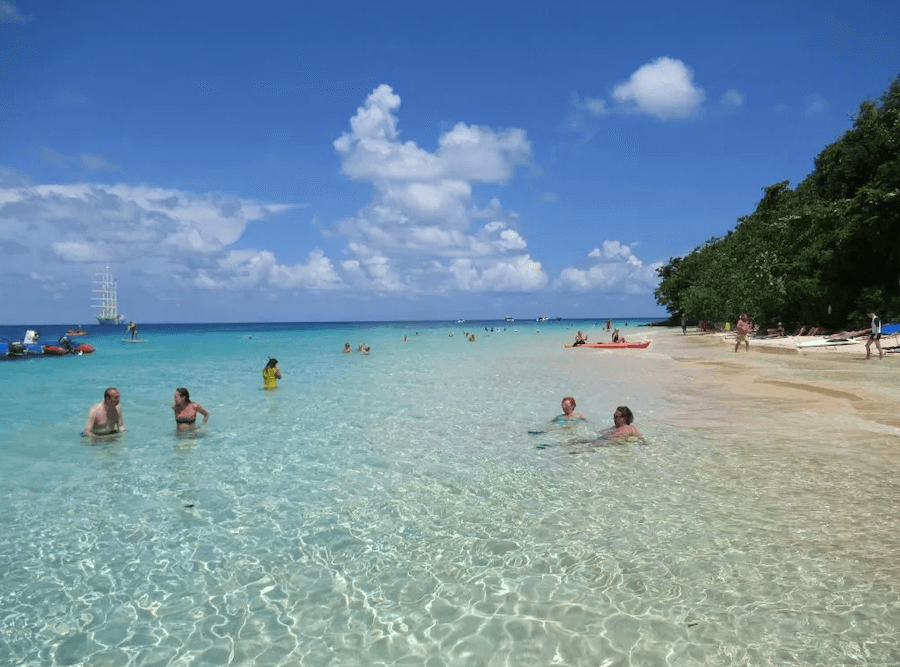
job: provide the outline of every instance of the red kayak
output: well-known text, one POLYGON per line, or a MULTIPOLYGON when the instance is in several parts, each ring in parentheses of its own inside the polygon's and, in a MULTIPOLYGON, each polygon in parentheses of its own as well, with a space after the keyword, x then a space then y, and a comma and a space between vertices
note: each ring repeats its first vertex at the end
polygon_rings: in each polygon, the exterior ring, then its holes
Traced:
POLYGON ((579 347, 599 349, 645 349, 650 345, 650 341, 640 341, 641 342, 597 343, 586 343, 582 345, 576 346, 572 344, 566 344, 566 347, 579 347))

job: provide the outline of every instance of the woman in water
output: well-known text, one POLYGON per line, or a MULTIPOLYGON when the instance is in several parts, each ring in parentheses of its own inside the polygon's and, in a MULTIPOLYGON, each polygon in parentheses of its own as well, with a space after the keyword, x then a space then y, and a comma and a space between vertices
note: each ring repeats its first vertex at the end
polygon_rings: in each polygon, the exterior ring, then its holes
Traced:
POLYGON ((262 373, 265 389, 277 389, 277 380, 282 378, 281 373, 279 368, 277 359, 270 358, 266 366, 262 369, 262 373))
POLYGON ((194 430, 200 428, 195 424, 198 412, 203 416, 203 424, 207 423, 210 414, 199 404, 191 401, 189 393, 186 388, 180 387, 175 390, 172 408, 175 416, 176 426, 177 430, 194 430))
POLYGON ((555 423, 565 423, 579 421, 587 421, 580 413, 575 413, 576 401, 574 397, 568 396, 562 399, 561 404, 563 414, 557 416, 553 421, 555 423))

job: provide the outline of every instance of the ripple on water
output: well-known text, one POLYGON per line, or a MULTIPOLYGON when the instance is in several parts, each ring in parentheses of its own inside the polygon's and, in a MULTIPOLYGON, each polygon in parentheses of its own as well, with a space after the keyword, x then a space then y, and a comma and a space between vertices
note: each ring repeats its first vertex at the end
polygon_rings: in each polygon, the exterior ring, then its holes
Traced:
POLYGON ((291 354, 276 351, 286 375, 277 392, 258 392, 235 403, 234 393, 258 380, 258 352, 227 343, 221 357, 179 367, 178 358, 162 358, 124 394, 130 429, 118 442, 93 448, 49 435, 50 450, 24 445, 6 459, 22 471, 17 478, 6 473, 2 489, 4 545, 0 550, 0 664, 120 665, 241 664, 441 665, 504 664, 818 664, 899 662, 898 521, 890 511, 897 487, 882 461, 849 457, 844 443, 801 443, 671 427, 669 416, 682 399, 664 395, 660 378, 673 372, 663 356, 581 355, 500 335, 457 346, 434 335, 393 350, 394 333, 365 332, 378 357, 339 356, 344 332, 308 339, 291 371, 291 354), (184 440, 171 433, 170 381, 186 370, 199 376, 221 366, 226 377, 191 390, 214 416, 204 438, 184 440), (648 441, 597 448, 582 442, 607 425, 611 408, 626 402, 635 410, 648 441), (555 416, 562 395, 575 393, 589 423, 571 431, 528 435, 555 416), (141 408, 162 402, 161 417, 141 408))

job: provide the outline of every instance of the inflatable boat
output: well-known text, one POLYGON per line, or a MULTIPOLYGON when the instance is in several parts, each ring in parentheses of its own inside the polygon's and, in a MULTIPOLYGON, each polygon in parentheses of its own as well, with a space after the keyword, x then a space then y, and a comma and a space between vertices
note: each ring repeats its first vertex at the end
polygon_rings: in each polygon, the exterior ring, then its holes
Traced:
POLYGON ((61 337, 56 345, 41 345, 39 332, 35 330, 28 330, 23 341, 12 341, 7 338, 0 338, 0 359, 15 359, 33 356, 62 356, 70 354, 80 355, 94 353, 94 348, 89 344, 74 345, 67 336, 61 337))
POLYGON ((43 346, 43 352, 45 355, 58 356, 63 356, 69 354, 79 355, 84 354, 90 354, 94 352, 94 346, 84 343, 75 345, 66 334, 59 339, 57 345, 49 345, 43 346))

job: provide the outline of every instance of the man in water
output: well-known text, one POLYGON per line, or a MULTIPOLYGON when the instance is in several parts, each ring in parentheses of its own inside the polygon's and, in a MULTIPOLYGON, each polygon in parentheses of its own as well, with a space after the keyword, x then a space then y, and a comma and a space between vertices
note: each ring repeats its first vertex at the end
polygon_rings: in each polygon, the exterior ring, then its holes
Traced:
POLYGON ((108 387, 104 393, 104 400, 92 407, 88 414, 86 423, 82 435, 86 436, 91 435, 109 435, 126 430, 120 400, 120 391, 114 387, 108 387))

